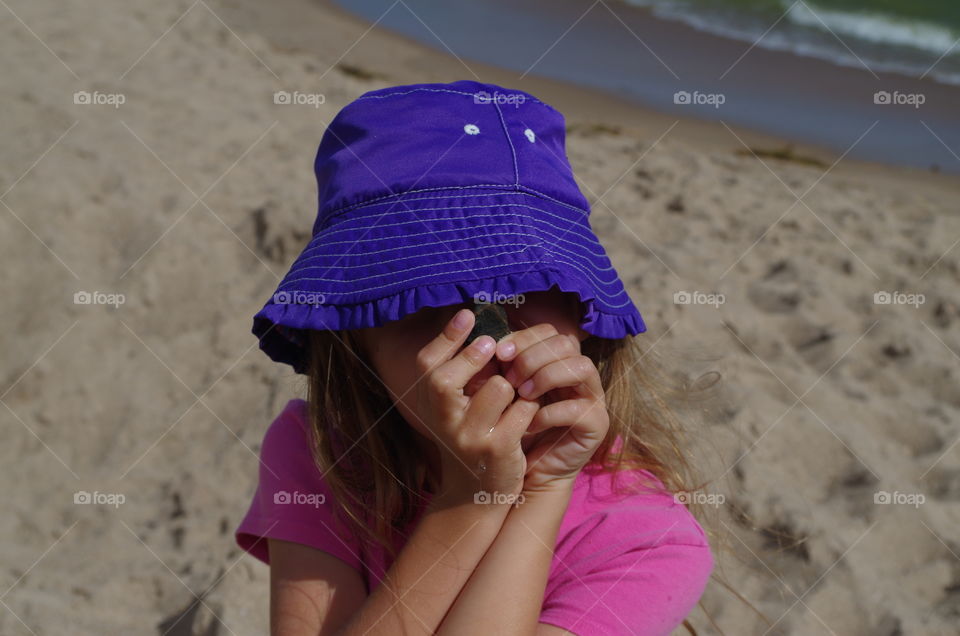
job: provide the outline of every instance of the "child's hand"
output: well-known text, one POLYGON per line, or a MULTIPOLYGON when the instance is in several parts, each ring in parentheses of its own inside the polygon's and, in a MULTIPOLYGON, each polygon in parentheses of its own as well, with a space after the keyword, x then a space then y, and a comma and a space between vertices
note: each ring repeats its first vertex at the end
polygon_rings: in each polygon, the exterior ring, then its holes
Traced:
POLYGON ((579 340, 574 335, 561 335, 551 324, 541 324, 507 335, 498 344, 498 359, 512 362, 505 378, 516 387, 521 398, 532 400, 542 399, 546 404, 535 414, 527 435, 542 433, 526 455, 527 465, 524 491, 534 491, 569 486, 606 436, 609 426, 604 394, 598 370, 589 357, 581 354, 579 340))
POLYGON ((491 336, 482 336, 458 353, 459 349, 471 330, 475 319, 471 311, 464 309, 459 311, 438 336, 419 351, 415 362, 420 379, 416 384, 418 413, 437 440, 441 458, 443 496, 452 501, 473 501, 474 494, 481 491, 517 494, 523 487, 526 459, 521 446, 521 438, 539 408, 537 400, 516 399, 515 390, 503 376, 493 374, 471 398, 464 394, 464 386, 492 360, 497 344, 491 336))

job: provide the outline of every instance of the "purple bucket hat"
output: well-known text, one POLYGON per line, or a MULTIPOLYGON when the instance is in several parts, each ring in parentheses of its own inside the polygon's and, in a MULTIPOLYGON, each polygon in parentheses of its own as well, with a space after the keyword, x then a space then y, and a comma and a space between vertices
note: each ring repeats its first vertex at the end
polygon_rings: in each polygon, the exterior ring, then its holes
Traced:
POLYGON ((304 330, 339 330, 379 326, 429 306, 438 307, 558 288, 578 295, 581 302, 580 328, 595 336, 615 339, 647 330, 642 319, 588 222, 589 204, 578 188, 565 152, 565 121, 562 113, 527 93, 472 81, 460 81, 447 84, 416 84, 369 91, 344 107, 325 130, 315 160, 319 207, 311 239, 262 310, 255 315, 253 329, 262 350, 274 361, 291 364, 297 373, 305 373, 304 330))

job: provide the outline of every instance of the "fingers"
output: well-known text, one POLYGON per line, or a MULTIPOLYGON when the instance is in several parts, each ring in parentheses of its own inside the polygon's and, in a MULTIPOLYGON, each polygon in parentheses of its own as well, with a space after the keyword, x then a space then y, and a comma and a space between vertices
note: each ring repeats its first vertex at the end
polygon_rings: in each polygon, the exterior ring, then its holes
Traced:
MULTIPOLYGON (((426 385, 436 394, 442 396, 456 396, 463 397, 465 387, 471 379, 478 374, 492 357, 495 350, 495 341, 490 336, 481 336, 450 360, 437 367, 426 375, 426 385)), ((505 385, 510 386, 512 394, 514 388, 504 380, 505 385)))
MULTIPOLYGON (((607 435, 609 428, 609 417, 604 405, 600 402, 584 399, 577 399, 558 402, 539 408, 527 430, 527 436, 538 435, 536 443, 526 452, 527 464, 526 474, 530 474, 545 457, 552 456, 555 463, 559 458, 561 465, 571 465, 571 452, 574 456, 585 452, 587 458, 607 435)), ((555 471, 557 467, 553 466, 547 472, 555 471)), ((573 464, 583 464, 574 460, 573 464)))
POLYGON ((514 356, 509 371, 505 377, 516 387, 528 378, 540 368, 555 360, 577 356, 581 353, 579 341, 575 337, 559 334, 553 329, 553 333, 545 338, 533 341, 534 334, 516 341, 519 353, 514 356))
POLYGON ((456 353, 470 331, 475 319, 472 312, 468 310, 460 310, 436 338, 422 348, 418 353, 416 361, 418 372, 427 377, 427 383, 436 393, 445 395, 461 393, 467 382, 483 368, 495 353, 496 343, 493 338, 486 336, 479 337, 468 346, 456 353))
POLYGON ((474 324, 475 318, 471 310, 463 309, 456 313, 446 325, 440 334, 421 349, 418 353, 416 360, 417 368, 421 375, 428 373, 436 367, 450 359, 457 351, 469 334, 474 324))
POLYGON ((517 390, 519 395, 527 399, 535 399, 552 390, 565 387, 573 388, 579 396, 596 400, 602 400, 604 395, 598 373, 592 361, 589 357, 581 355, 571 358, 563 359, 548 363, 533 374, 529 379, 522 381, 517 390))
POLYGON ((571 427, 586 431, 596 430, 602 433, 601 437, 606 434, 606 428, 601 429, 600 424, 609 421, 604 403, 586 399, 573 399, 560 401, 540 408, 536 414, 526 432, 527 435, 534 435, 554 427, 571 427))
MULTIPOLYGON (((580 343, 576 336, 560 334, 550 325, 539 325, 512 335, 518 351, 512 358, 509 369, 505 375, 506 379, 515 387, 521 387, 539 371, 555 361, 567 360, 570 368, 563 377, 558 377, 558 383, 551 387, 549 383, 543 384, 544 376, 538 378, 537 386, 540 390, 536 396, 559 386, 574 386, 581 383, 589 382, 592 393, 599 389, 598 373, 590 360, 581 354, 580 343), (597 383, 593 382, 593 375, 597 375, 597 383), (573 375, 580 379, 575 382, 573 375)), ((522 396, 532 399, 531 395, 523 391, 522 396)), ((498 355, 502 349, 498 345, 498 355)))
POLYGON ((502 361, 508 361, 514 359, 517 355, 536 343, 544 340, 558 334, 557 330, 552 324, 546 323, 541 323, 525 329, 517 331, 507 335, 498 342, 498 358, 502 361))
POLYGON ((494 429, 502 443, 510 445, 519 444, 522 436, 534 420, 537 413, 542 410, 538 402, 517 398, 506 410, 500 418, 494 429))
POLYGON ((465 414, 465 423, 479 434, 484 434, 494 427, 501 416, 515 398, 515 390, 502 376, 494 375, 489 378, 477 392, 471 398, 465 414))

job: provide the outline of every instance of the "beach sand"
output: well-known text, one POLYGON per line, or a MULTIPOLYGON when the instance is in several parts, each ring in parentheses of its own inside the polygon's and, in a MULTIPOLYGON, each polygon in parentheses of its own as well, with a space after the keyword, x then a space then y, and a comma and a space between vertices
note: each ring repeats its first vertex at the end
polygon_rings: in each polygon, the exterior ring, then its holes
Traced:
POLYGON ((0 33, 7 66, 0 157, 0 240, 4 367, 0 389, 5 513, 0 521, 0 634, 262 634, 268 631, 268 569, 236 548, 232 536, 256 486, 258 448, 266 426, 290 397, 303 396, 304 380, 258 352, 250 322, 307 239, 315 212, 314 155, 326 121, 361 92, 398 83, 473 78, 529 90, 568 114, 570 159, 593 208, 592 223, 649 326, 641 340, 686 373, 722 372, 726 395, 695 430, 697 461, 724 503, 709 507, 720 576, 768 617, 773 629, 722 585, 713 582, 689 620, 704 634, 715 634, 704 608, 726 634, 951 634, 960 620, 960 356, 960 222, 956 179, 851 161, 798 145, 793 152, 816 162, 755 157, 746 148, 780 149, 783 142, 721 125, 679 120, 576 88, 453 59, 376 29, 327 5, 283 0, 267 6, 221 2, 128 3, 105 0, 93 8, 11 0, 0 33), (278 90, 324 94, 322 106, 273 104, 278 90), (683 293, 722 296, 722 305, 677 305, 674 295, 683 293), (76 91, 89 92, 122 105, 73 103, 76 91), (99 292, 96 305, 75 303, 77 292, 99 292), (877 292, 899 292, 890 304, 874 302, 877 292), (86 491, 103 503, 74 503, 86 491), (874 503, 886 491, 893 503, 874 503))

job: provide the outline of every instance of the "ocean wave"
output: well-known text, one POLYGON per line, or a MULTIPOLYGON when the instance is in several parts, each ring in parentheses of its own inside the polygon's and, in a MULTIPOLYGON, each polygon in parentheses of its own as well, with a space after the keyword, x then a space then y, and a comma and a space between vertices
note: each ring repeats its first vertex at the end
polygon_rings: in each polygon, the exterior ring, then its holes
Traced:
POLYGON ((957 35, 948 28, 931 23, 895 18, 876 13, 859 13, 838 11, 819 7, 802 2, 782 1, 788 19, 798 25, 822 30, 840 36, 849 36, 865 41, 889 45, 911 47, 929 52, 938 56, 948 54, 960 55, 960 48, 957 35))
POLYGON ((891 72, 914 77, 925 76, 942 83, 960 85, 960 45, 957 34, 947 28, 925 22, 896 19, 880 14, 864 14, 824 9, 808 3, 781 0, 783 18, 777 28, 770 29, 776 18, 737 10, 733 3, 720 12, 715 4, 710 9, 692 2, 677 2, 673 0, 625 0, 628 4, 648 8, 657 18, 682 22, 695 29, 769 49, 820 59, 842 66, 862 68, 866 67, 872 72, 891 72), (854 45, 856 41, 868 44, 883 55, 853 52, 847 47, 854 45), (898 47, 901 52, 914 51, 910 55, 897 53, 898 47))

